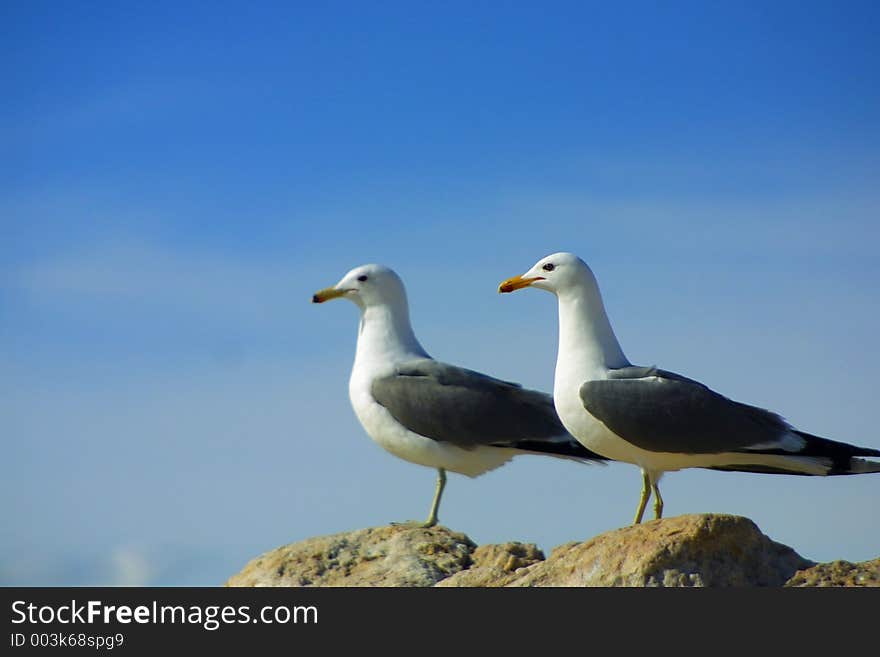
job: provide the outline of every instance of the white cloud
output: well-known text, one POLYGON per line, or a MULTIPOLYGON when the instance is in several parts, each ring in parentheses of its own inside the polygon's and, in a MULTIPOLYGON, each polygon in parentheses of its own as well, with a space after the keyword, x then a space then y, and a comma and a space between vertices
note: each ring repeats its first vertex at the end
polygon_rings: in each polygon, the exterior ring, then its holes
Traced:
POLYGON ((237 262, 207 255, 184 254, 146 243, 131 242, 99 245, 68 256, 22 266, 17 277, 18 288, 37 298, 54 295, 83 298, 102 298, 114 300, 135 300, 142 303, 166 305, 199 313, 213 313, 250 315, 264 309, 258 299, 289 288, 295 277, 295 265, 282 266, 271 263, 237 262))
MULTIPOLYGON (((325 269, 309 271, 308 262, 234 258, 191 250, 174 250, 144 240, 100 244, 52 258, 41 259, 19 265, 5 281, 7 290, 20 301, 17 321, 24 327, 17 334, 20 343, 38 321, 41 335, 63 342, 78 330, 97 337, 105 344, 128 345, 129 355, 157 349, 167 353, 174 346, 188 349, 190 354, 209 353, 222 360, 236 363, 256 352, 274 347, 290 348, 309 324, 320 319, 309 303, 313 291, 327 284, 325 269)), ((70 348, 80 350, 84 347, 70 342, 70 348)))

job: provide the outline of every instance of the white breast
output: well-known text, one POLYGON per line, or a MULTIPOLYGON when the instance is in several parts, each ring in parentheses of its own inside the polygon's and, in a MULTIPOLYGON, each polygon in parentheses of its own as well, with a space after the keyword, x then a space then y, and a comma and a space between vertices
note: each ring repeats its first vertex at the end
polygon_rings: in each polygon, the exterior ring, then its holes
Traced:
POLYGON ((607 427, 588 412, 581 401, 579 391, 583 381, 579 378, 567 380, 564 372, 557 379, 554 385, 554 404, 561 421, 567 430, 585 447, 608 458, 626 462, 634 463, 637 449, 611 432, 607 427))

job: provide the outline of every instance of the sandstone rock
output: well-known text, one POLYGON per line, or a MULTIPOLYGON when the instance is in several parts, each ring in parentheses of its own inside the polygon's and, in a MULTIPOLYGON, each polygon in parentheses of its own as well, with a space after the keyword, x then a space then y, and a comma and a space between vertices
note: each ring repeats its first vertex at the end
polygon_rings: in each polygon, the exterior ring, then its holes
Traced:
POLYGON ((814 565, 788 547, 774 542, 764 535, 750 519, 736 516, 709 514, 695 514, 663 519, 608 532, 582 543, 569 543, 555 549, 547 560, 533 566, 507 586, 647 586, 679 587, 782 586, 797 570, 814 565))
POLYGON ((819 564, 803 570, 799 570, 784 586, 791 587, 880 587, 880 558, 872 560, 856 563, 841 560, 819 564))
POLYGON ((437 583, 437 587, 496 587, 505 586, 524 574, 527 568, 544 560, 544 554, 536 545, 515 542, 500 544, 492 544, 477 547, 471 555, 472 561, 470 568, 461 571, 437 583))
POLYGON ((225 586, 429 586, 471 565, 471 553, 475 546, 465 535, 438 526, 429 529, 397 525, 392 525, 312 538, 272 550, 249 562, 242 571, 228 580, 225 586))
POLYGON ((610 531, 583 542, 573 542, 557 547, 547 559, 535 544, 511 543, 477 546, 466 536, 443 527, 427 529, 404 526, 384 526, 314 538, 277 548, 251 561, 227 582, 227 586, 422 586, 467 587, 530 586, 806 586, 880 586, 880 559, 856 564, 841 561, 817 565, 801 557, 793 549, 770 540, 747 518, 727 515, 705 514, 674 517, 610 531))

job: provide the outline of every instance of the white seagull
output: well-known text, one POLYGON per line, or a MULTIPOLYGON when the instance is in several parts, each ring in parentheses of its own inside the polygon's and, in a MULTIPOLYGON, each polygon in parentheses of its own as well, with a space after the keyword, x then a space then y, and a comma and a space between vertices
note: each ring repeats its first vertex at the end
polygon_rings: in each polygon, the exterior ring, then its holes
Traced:
POLYGON ((354 411, 368 435, 383 448, 406 461, 437 469, 438 479, 429 515, 423 526, 429 527, 437 524, 439 505, 448 471, 474 477, 501 466, 518 454, 536 453, 584 461, 603 462, 607 459, 586 449, 563 428, 549 395, 432 359, 418 341, 411 326, 405 288, 397 273, 384 266, 369 263, 351 270, 336 285, 313 294, 312 303, 322 303, 339 297, 355 302, 361 312, 355 359, 349 382, 349 395, 354 411))
POLYGON ((541 259, 528 272, 501 282, 499 292, 505 293, 531 286, 554 293, 558 299, 559 341, 553 393, 555 406, 564 426, 586 447, 604 456, 640 466, 644 483, 633 524, 641 522, 646 505, 653 491, 655 518, 662 517, 663 502, 658 485, 662 473, 691 467, 776 474, 815 475, 843 475, 880 472, 880 463, 856 457, 880 455, 880 450, 855 446, 812 435, 796 429, 774 412, 730 400, 698 382, 659 368, 633 366, 626 358, 611 327, 593 271, 578 257, 569 253, 557 253, 541 259))

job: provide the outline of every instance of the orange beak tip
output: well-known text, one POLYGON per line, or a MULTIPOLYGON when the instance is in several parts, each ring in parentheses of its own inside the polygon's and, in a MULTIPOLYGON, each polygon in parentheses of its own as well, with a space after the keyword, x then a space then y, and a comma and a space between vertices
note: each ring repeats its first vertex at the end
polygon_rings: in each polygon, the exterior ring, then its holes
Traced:
POLYGON ((525 278, 518 275, 504 281, 499 285, 498 292, 501 293, 509 293, 529 286, 537 280, 543 280, 543 277, 535 277, 525 278))

